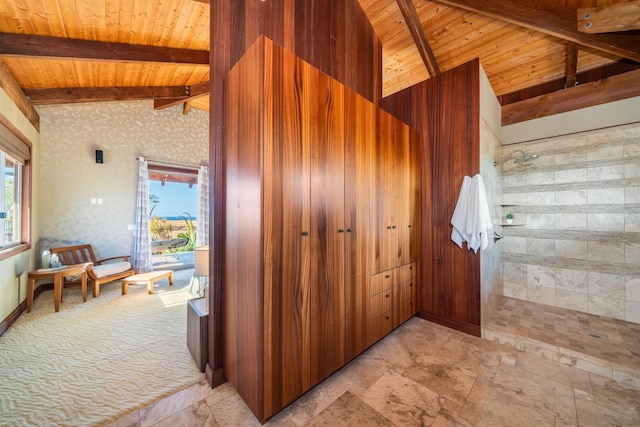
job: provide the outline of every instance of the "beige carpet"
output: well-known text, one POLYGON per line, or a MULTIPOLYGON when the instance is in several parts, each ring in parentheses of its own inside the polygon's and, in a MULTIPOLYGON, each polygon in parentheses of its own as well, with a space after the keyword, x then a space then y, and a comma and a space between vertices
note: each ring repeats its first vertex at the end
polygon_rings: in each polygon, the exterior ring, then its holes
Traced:
POLYGON ((186 322, 189 281, 192 270, 175 271, 175 286, 169 288, 167 279, 157 282, 154 295, 148 295, 144 285, 130 285, 128 295, 122 296, 120 282, 102 286, 100 297, 93 299, 89 293, 86 304, 82 302, 80 290, 76 288, 66 289, 60 311, 54 314, 53 291, 45 291, 36 299, 31 313, 23 313, 0 339, 0 426, 79 426, 102 425, 202 380, 205 376, 197 368, 186 346, 186 322))

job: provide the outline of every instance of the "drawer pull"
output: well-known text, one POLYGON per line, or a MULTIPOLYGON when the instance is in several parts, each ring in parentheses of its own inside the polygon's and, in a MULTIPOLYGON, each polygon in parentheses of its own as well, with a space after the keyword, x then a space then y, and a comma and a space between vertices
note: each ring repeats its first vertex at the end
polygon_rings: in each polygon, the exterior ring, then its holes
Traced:
POLYGON ((385 278, 389 278, 391 276, 389 275, 385 275, 385 278))
POLYGON ((340 233, 344 233, 344 229, 340 228, 342 229, 338 229, 339 234, 340 233))
POLYGON ((414 284, 410 283, 409 286, 412 287, 413 285, 414 284))
POLYGON ((303 236, 308 236, 309 234, 309 232, 307 231, 303 231, 303 236))
POLYGON ((389 294, 386 294, 385 297, 388 298, 389 298, 389 294))
POLYGON ((385 319, 388 320, 391 318, 388 316, 386 316, 385 319))

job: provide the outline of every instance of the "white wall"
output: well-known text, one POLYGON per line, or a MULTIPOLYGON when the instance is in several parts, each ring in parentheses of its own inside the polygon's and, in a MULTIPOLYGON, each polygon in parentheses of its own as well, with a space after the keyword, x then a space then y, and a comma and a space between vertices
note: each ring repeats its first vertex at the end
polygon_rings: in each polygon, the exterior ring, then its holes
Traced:
MULTIPOLYGON (((5 319, 17 308, 20 303, 26 299, 27 277, 27 272, 35 268, 34 260, 37 256, 37 250, 33 247, 28 251, 0 261, 0 321, 5 319), (16 266, 23 267, 25 271, 19 278, 16 274, 16 266)), ((32 225, 31 230, 32 242, 38 241, 39 235, 39 180, 40 172, 38 167, 40 154, 40 136, 37 130, 11 100, 4 91, 0 88, 0 114, 4 120, 11 124, 31 142, 32 188, 33 201, 31 206, 32 212, 32 225)))
POLYGON ((180 106, 154 111, 152 100, 40 106, 42 150, 41 167, 42 174, 41 195, 41 237, 37 247, 40 252, 51 247, 87 243, 92 244, 98 258, 131 254, 133 235, 127 226, 134 223, 138 168, 136 157, 142 155, 150 159, 182 164, 197 165, 208 163, 208 112, 192 109, 185 117, 180 106), (104 164, 95 164, 95 149, 103 150, 104 164), (91 198, 102 199, 103 204, 91 204, 91 198))

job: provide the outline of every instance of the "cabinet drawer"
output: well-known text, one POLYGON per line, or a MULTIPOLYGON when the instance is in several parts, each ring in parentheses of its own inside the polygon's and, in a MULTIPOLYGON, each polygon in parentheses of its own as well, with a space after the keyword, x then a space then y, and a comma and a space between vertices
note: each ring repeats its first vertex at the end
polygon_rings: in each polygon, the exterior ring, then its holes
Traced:
POLYGON ((403 282, 399 285, 400 290, 399 293, 399 298, 397 304, 403 302, 411 298, 415 297, 416 291, 416 279, 411 279, 403 282))
POLYGON ((371 308, 370 306, 371 319, 374 319, 380 316, 387 311, 387 305, 389 298, 388 293, 382 292, 371 297, 371 308))
POLYGON ((394 326, 394 321, 391 310, 382 315, 372 320, 370 326, 370 333, 369 335, 371 344, 375 343, 386 335, 393 330, 394 326))
POLYGON ((407 320, 413 316, 416 312, 415 307, 414 300, 415 299, 411 298, 401 303, 397 308, 398 312, 398 323, 394 327, 399 325, 407 320))
POLYGON ((378 294, 386 289, 392 288, 396 283, 396 269, 390 270, 377 274, 372 277, 371 284, 371 296, 378 294))
POLYGON ((399 280, 403 282, 411 279, 417 277, 417 262, 413 262, 408 264, 407 264, 400 267, 397 269, 400 271, 400 275, 399 280))
POLYGON ((377 294, 371 297, 371 320, 390 310, 400 302, 402 298, 402 287, 398 285, 377 294))

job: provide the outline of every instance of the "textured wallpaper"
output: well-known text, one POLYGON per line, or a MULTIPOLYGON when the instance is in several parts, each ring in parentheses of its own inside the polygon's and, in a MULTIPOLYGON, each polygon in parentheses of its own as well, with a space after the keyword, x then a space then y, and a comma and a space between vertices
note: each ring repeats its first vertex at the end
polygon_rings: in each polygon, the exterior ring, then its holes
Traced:
POLYGON ((134 222, 138 164, 136 157, 142 155, 149 159, 197 166, 208 163, 208 112, 192 109, 185 117, 180 106, 154 111, 152 100, 41 106, 37 108, 41 118, 40 211, 40 241, 36 243, 38 251, 57 246, 92 243, 98 259, 118 255, 130 255, 134 235, 126 227, 134 222), (103 150, 104 164, 96 164, 95 149, 103 150), (102 198, 103 204, 91 204, 91 198, 102 198))

